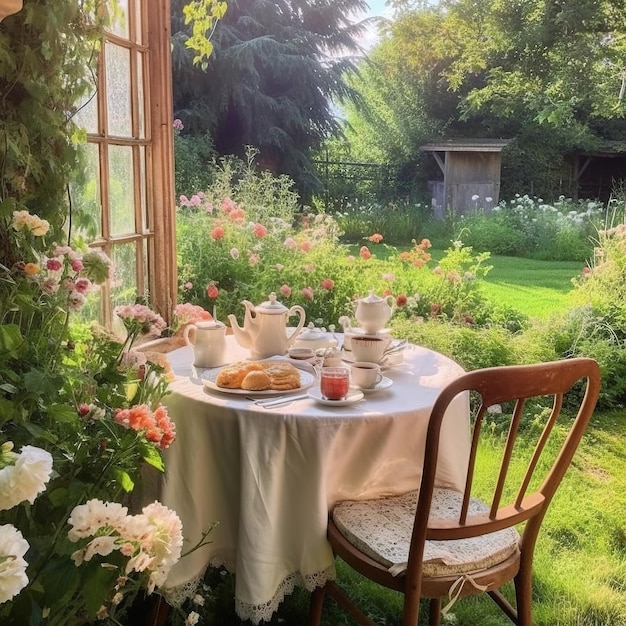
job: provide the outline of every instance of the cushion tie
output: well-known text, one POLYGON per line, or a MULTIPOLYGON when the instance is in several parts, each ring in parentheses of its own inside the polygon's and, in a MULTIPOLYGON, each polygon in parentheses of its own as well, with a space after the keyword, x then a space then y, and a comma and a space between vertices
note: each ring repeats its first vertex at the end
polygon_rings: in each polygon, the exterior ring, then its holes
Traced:
POLYGON ((461 574, 451 586, 448 593, 449 601, 441 610, 441 615, 444 616, 450 611, 455 603, 458 599, 466 582, 468 582, 476 589, 481 592, 486 592, 490 585, 479 585, 470 574, 461 574))

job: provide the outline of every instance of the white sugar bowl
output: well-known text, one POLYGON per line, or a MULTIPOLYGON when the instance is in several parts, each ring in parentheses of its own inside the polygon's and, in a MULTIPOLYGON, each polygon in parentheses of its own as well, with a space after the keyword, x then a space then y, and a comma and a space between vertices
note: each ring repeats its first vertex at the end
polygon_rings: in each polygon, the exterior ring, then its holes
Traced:
POLYGON ((337 346, 337 340, 331 333, 327 332, 325 328, 316 328, 311 321, 306 328, 301 331, 293 345, 295 348, 309 348, 315 351, 322 348, 331 348, 337 346))

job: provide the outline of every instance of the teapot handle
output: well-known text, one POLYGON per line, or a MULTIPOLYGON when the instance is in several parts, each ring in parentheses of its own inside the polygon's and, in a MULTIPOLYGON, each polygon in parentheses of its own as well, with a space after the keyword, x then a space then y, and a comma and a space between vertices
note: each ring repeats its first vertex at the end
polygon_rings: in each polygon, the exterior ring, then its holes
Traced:
POLYGON ((299 316, 299 322, 296 328, 287 341, 287 347, 290 347, 300 333, 304 325, 305 321, 306 314, 303 308, 298 305, 294 305, 289 309, 288 314, 288 318, 297 313, 299 316))
POLYGON ((396 307, 396 300, 392 294, 390 294, 385 297, 386 301, 391 310, 391 312, 389 316, 390 317, 394 314, 396 307), (391 302, 389 302, 389 299, 391 299, 391 302))

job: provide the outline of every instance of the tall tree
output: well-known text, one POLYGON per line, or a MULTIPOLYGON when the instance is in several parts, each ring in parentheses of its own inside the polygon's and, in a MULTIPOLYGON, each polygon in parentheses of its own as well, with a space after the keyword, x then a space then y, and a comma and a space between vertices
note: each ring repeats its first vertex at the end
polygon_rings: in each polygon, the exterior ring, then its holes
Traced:
POLYGON ((213 50, 206 73, 193 66, 188 52, 182 45, 189 35, 178 16, 184 0, 173 0, 174 60, 174 104, 177 117, 183 120, 186 132, 211 135, 217 153, 243 156, 247 145, 258 147, 260 165, 277 173, 285 173, 293 177, 302 193, 310 194, 319 184, 310 160, 311 150, 316 149, 324 138, 340 129, 331 102, 353 97, 353 92, 346 82, 346 75, 356 69, 356 57, 360 52, 358 39, 366 27, 366 21, 355 21, 358 13, 366 9, 366 0, 229 0, 226 14, 218 23, 212 38, 213 50))
MULTIPOLYGON (((565 155, 575 149, 591 149, 607 139, 626 140, 626 73, 624 65, 626 40, 625 0, 444 0, 434 7, 415 0, 393 0, 397 13, 380 46, 383 72, 375 76, 387 93, 413 91, 415 101, 432 120, 432 140, 444 129, 447 136, 516 137, 518 142, 507 150, 504 163, 518 187, 515 191, 534 189, 545 196, 560 194, 559 186, 566 167, 565 155)), ((383 103, 388 119, 405 119, 404 98, 387 98, 383 103)), ((374 98, 364 89, 363 98, 370 105, 374 98)), ((415 132, 416 128, 404 125, 406 132, 415 132)), ((403 142, 410 145, 411 139, 404 136, 403 142)))

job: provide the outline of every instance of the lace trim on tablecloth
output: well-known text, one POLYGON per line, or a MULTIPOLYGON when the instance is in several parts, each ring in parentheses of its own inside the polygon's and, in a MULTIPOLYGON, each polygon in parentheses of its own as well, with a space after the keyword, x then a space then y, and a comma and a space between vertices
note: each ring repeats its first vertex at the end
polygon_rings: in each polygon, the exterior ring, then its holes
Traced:
MULTIPOLYGON (((245 603, 235 599, 235 609, 238 616, 243 620, 249 620, 255 624, 270 621, 285 597, 291 593, 297 585, 303 587, 309 592, 337 578, 334 563, 323 571, 304 576, 298 572, 290 574, 282 581, 272 599, 262 604, 257 605, 245 603)), ((200 574, 183 584, 175 587, 162 587, 160 591, 170 605, 181 608, 185 601, 193 597, 203 579, 208 567, 223 567, 232 572, 234 568, 229 568, 230 560, 226 558, 214 556, 208 565, 200 574)))
POLYGON ((253 624, 258 624, 262 621, 270 621, 273 615, 286 596, 293 592, 295 586, 301 586, 311 592, 316 588, 322 586, 327 582, 335 580, 336 576, 334 564, 326 570, 309 575, 303 576, 298 572, 293 573, 286 577, 279 586, 273 597, 265 603, 253 605, 236 600, 236 605, 235 609, 238 616, 243 620, 250 620, 253 624))
POLYGON ((175 587, 161 587, 160 592, 165 598, 169 605, 180 608, 184 602, 194 596, 209 567, 223 567, 230 572, 234 571, 234 566, 229 558, 214 555, 207 566, 203 569, 201 573, 183 584, 175 587))

